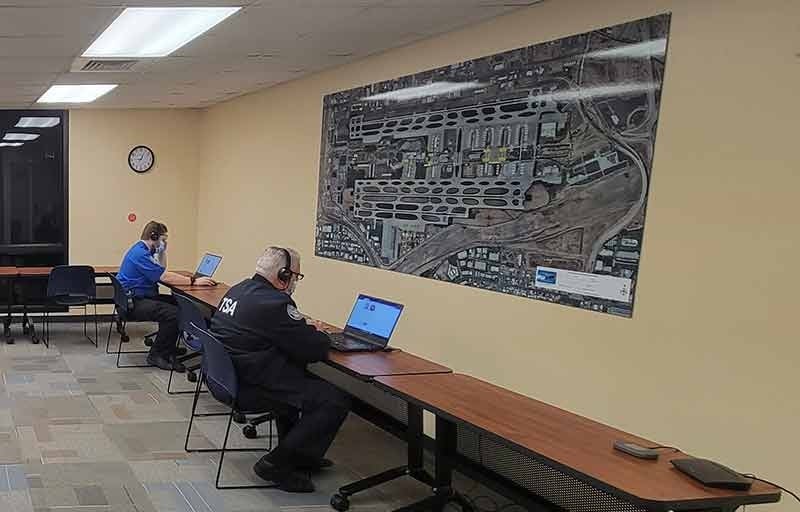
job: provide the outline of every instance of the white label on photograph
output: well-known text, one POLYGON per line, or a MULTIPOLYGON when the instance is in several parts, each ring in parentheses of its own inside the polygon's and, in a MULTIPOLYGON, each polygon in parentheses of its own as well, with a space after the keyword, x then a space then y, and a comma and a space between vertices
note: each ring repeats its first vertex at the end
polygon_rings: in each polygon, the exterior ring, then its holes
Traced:
POLYGON ((631 293, 632 283, 631 279, 605 275, 600 275, 540 266, 536 268, 534 287, 554 290, 566 293, 571 293, 629 303, 631 302, 631 293))

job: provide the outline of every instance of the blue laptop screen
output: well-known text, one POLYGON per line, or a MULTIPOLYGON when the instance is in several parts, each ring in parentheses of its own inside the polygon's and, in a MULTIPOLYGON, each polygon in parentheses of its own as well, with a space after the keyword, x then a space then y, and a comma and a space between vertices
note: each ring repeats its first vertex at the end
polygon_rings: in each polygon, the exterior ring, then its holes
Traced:
POLYGON ((201 260, 196 272, 197 275, 209 277, 213 276, 217 268, 220 263, 222 258, 219 256, 207 253, 206 253, 201 260))
POLYGON ((359 331, 388 340, 393 332, 403 308, 401 305, 362 295, 359 295, 353 309, 347 322, 347 327, 359 331))

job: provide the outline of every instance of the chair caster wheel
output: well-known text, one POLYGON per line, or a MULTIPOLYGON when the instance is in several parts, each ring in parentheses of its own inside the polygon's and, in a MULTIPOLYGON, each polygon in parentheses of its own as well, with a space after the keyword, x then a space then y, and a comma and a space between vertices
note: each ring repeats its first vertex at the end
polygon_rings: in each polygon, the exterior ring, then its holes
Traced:
POLYGON ((257 439, 258 435, 258 433, 256 427, 252 425, 245 425, 242 431, 245 437, 249 439, 257 439))
POLYGON ((37 337, 32 337, 31 341, 32 341, 33 344, 39 344, 40 342, 39 338, 37 337))
POLYGON ((187 379, 189 382, 196 383, 198 379, 196 374, 194 371, 191 371, 187 372, 187 379))
POLYGON ((126 334, 122 334, 121 337, 121 341, 124 343, 128 343, 130 340, 129 336, 126 334))
POLYGON ((238 412, 236 412, 233 417, 233 421, 238 424, 242 424, 247 423, 246 417, 245 415, 238 412))
POLYGON ((330 502, 331 507, 340 512, 346 511, 349 509, 350 505, 348 498, 339 494, 334 494, 330 502))

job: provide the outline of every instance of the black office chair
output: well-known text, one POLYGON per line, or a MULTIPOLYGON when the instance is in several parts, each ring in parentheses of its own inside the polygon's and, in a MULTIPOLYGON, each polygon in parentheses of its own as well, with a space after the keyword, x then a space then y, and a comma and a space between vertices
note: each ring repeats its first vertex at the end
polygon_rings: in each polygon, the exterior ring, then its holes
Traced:
MULTIPOLYGON (((97 319, 96 290, 94 269, 90 266, 58 266, 53 268, 49 275, 46 295, 48 306, 53 305, 69 307, 84 307, 84 336, 97 347, 98 346, 99 330, 97 319), (94 303, 95 338, 93 340, 87 333, 88 314, 88 305, 94 303)), ((45 308, 44 317, 44 336, 43 340, 46 346, 49 347, 50 335, 50 313, 49 308, 45 308)))
MULTIPOLYGON (((149 364, 136 364, 120 365, 121 354, 148 354, 150 350, 136 351, 122 351, 122 344, 129 342, 130 338, 126 330, 127 323, 134 320, 129 319, 129 302, 130 298, 116 277, 112 275, 110 277, 114 290, 114 310, 112 314, 112 319, 109 328, 107 339, 106 354, 115 354, 109 350, 112 328, 116 325, 120 338, 116 355, 117 356, 116 363, 117 368, 138 368, 149 367, 149 364)), ((149 338, 154 335, 148 335, 149 338)))
MULTIPOLYGON (((179 341, 182 339, 190 352, 177 358, 182 363, 200 358, 202 351, 202 344, 192 336, 190 325, 193 323, 203 329, 207 329, 208 322, 194 301, 180 294, 174 294, 178 307, 179 341)), ((249 419, 243 414, 237 411, 234 415, 233 421, 238 424, 245 424, 242 428, 243 435, 250 440, 258 438, 258 426, 271 420, 269 413, 249 419)), ((188 382, 197 383, 197 372, 201 366, 200 362, 194 362, 186 365, 188 382)), ((197 393, 197 390, 179 391, 173 391, 171 387, 174 371, 170 371, 167 389, 168 393, 176 395, 181 394, 197 393)))
POLYGON ((252 485, 222 486, 220 482, 225 454, 229 452, 268 452, 272 450, 272 429, 273 421, 287 406, 264 399, 261 393, 241 393, 238 384, 238 378, 230 355, 223 345, 210 333, 191 323, 190 331, 202 344, 202 363, 185 442, 186 452, 219 452, 220 456, 215 483, 217 489, 237 489, 274 488, 275 484, 267 485, 256 484, 252 485), (270 424, 269 445, 267 449, 249 448, 228 448, 227 445, 233 420, 237 412, 244 414, 265 414, 270 424), (221 448, 200 449, 189 449, 188 444, 194 417, 227 416, 228 420, 224 440, 221 448), (210 393, 216 400, 230 408, 228 412, 216 413, 196 413, 199 392, 204 382, 210 393))
MULTIPOLYGON (((191 331, 190 326, 192 323, 204 329, 207 329, 207 323, 205 318, 195 302, 182 295, 174 294, 178 308, 179 343, 182 340, 190 352, 182 356, 178 357, 178 362, 185 363, 195 358, 199 359, 202 352, 202 345, 199 340, 195 338, 191 331)), ((199 363, 187 365, 187 379, 191 382, 197 382, 197 377, 196 373, 200 368, 199 363)), ((195 393, 195 390, 177 391, 172 390, 171 386, 173 379, 174 370, 171 369, 168 382, 167 392, 174 395, 195 393)))

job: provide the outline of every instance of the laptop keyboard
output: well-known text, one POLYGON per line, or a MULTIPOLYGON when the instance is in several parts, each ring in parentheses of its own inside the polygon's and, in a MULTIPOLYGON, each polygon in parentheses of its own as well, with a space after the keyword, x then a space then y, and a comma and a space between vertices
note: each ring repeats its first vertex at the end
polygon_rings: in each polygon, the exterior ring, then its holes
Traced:
POLYGON ((338 333, 330 333, 329 335, 333 347, 340 350, 355 349, 368 349, 373 348, 371 344, 347 337, 342 331, 338 333))

